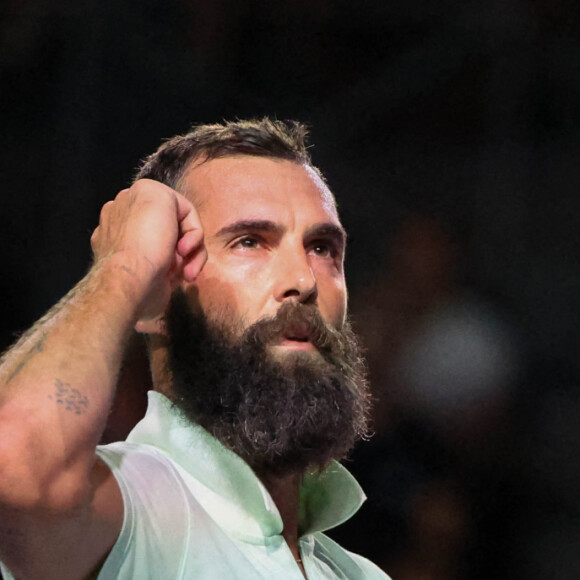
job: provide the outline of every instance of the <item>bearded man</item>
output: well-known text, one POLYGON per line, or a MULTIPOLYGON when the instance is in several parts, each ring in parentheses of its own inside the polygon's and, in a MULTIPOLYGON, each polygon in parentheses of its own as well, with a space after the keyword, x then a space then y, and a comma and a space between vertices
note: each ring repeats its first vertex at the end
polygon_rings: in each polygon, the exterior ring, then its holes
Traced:
POLYGON ((0 374, 0 564, 4 578, 194 579, 244 578, 375 579, 388 577, 368 560, 345 551, 322 533, 353 515, 365 497, 354 480, 338 462, 365 432, 368 401, 363 362, 346 316, 346 290, 343 267, 346 239, 331 192, 306 151, 304 126, 264 119, 198 127, 186 135, 172 138, 144 162, 134 184, 102 208, 100 223, 91 239, 95 261, 87 276, 4 356, 0 374), (146 415, 124 442, 98 446, 111 406, 124 350, 133 329, 146 334, 154 387, 146 415))

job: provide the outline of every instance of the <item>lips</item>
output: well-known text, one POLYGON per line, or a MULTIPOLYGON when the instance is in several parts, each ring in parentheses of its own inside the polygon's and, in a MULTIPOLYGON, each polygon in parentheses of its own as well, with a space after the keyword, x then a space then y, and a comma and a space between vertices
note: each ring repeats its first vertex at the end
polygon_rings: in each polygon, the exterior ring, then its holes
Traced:
POLYGON ((310 324, 305 321, 294 321, 285 328, 278 334, 278 338, 274 340, 273 345, 278 347, 287 348, 291 350, 310 351, 316 350, 311 338, 312 332, 310 324))
POLYGON ((282 305, 274 317, 260 320, 252 325, 249 339, 257 344, 268 345, 275 348, 280 346, 284 350, 288 349, 293 350, 327 351, 332 341, 331 329, 325 323, 315 305, 304 305, 290 300, 282 305))
POLYGON ((284 338, 277 342, 272 345, 275 350, 281 349, 284 351, 297 351, 318 352, 318 350, 310 341, 306 340, 296 340, 284 338))
POLYGON ((307 322, 303 321, 304 322, 296 323, 292 324, 282 332, 282 338, 283 340, 299 342, 309 342, 310 338, 310 326, 307 322))

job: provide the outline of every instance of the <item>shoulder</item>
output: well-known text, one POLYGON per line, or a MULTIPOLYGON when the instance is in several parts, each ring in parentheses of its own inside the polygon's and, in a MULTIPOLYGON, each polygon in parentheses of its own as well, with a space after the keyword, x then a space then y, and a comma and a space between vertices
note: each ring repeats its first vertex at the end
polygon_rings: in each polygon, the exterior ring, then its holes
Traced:
MULTIPOLYGON (((117 442, 103 446, 98 446, 96 451, 97 455, 108 467, 115 476, 121 485, 126 483, 131 485, 163 483, 164 480, 174 480, 178 477, 174 461, 154 446, 145 444, 125 442, 117 442)), ((149 489, 150 485, 145 485, 145 489, 149 489)))
MULTIPOLYGON (((176 556, 181 551, 180 538, 186 537, 191 513, 184 491, 184 484, 173 461, 157 449, 149 445, 122 442, 97 447, 97 455, 108 467, 117 481, 123 501, 124 517, 120 534, 101 571, 99 578, 146 578, 153 577, 146 571, 153 563, 162 561, 170 568, 165 571, 172 575, 171 555, 176 556)), ((179 561, 179 557, 175 557, 175 566, 179 561)))
POLYGON ((133 516, 150 519, 154 518, 166 520, 184 507, 186 485, 178 466, 170 457, 154 446, 143 444, 123 442, 97 447, 97 455, 109 468, 116 480, 120 489, 125 509, 125 520, 133 516))

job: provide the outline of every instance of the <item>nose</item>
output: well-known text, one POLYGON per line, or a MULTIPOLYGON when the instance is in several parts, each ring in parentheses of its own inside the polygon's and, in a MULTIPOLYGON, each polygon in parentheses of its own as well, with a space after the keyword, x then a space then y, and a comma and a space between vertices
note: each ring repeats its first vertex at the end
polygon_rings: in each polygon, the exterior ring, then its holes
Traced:
POLYGON ((303 303, 312 303, 316 302, 318 294, 316 277, 309 262, 308 257, 304 248, 292 248, 285 251, 280 251, 277 259, 274 288, 274 297, 279 302, 283 302, 286 300, 293 299, 303 303))

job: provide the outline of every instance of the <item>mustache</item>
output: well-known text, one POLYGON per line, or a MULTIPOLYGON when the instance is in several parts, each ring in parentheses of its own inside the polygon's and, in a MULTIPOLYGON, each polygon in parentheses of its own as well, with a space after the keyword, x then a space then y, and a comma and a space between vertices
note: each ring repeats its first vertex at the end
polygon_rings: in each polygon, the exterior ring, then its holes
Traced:
POLYGON ((293 338, 299 340, 308 340, 324 355, 337 349, 342 352, 343 341, 339 331, 325 322, 316 305, 306 304, 290 301, 283 304, 273 317, 262 319, 251 325, 245 332, 244 341, 250 345, 265 345, 275 342, 281 338, 293 338))

